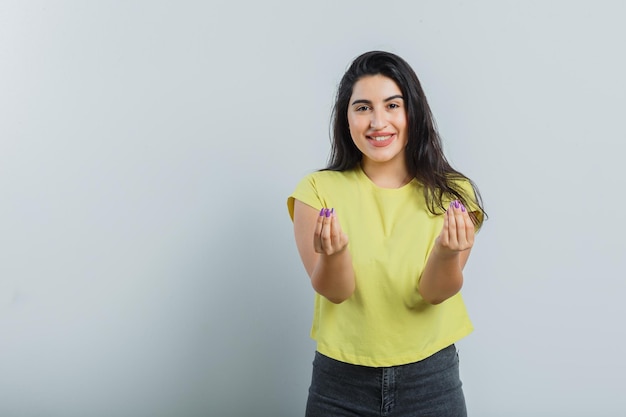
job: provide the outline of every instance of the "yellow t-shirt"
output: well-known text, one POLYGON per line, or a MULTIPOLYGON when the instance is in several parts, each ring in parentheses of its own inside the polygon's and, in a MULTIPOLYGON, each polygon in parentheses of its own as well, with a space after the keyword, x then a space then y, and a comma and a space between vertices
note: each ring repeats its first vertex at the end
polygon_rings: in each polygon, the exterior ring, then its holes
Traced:
POLYGON ((395 366, 422 360, 468 335, 473 329, 460 293, 437 305, 430 305, 423 300, 418 291, 418 283, 435 240, 443 226, 443 215, 432 215, 427 209, 421 185, 415 179, 399 189, 378 188, 359 167, 348 171, 321 171, 310 174, 301 180, 288 200, 289 212, 293 220, 293 206, 295 198, 319 211, 322 207, 334 208, 343 230, 347 234, 355 272, 356 288, 352 296, 341 304, 334 304, 316 293, 311 337, 316 340, 319 352, 334 359, 353 364, 377 367, 395 366))

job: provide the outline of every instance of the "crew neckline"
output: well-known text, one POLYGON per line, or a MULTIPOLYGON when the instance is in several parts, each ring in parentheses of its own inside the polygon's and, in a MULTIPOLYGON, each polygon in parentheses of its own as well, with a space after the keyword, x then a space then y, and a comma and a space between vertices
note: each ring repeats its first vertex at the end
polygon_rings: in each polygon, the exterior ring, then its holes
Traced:
POLYGON ((396 188, 392 188, 384 187, 378 185, 369 177, 367 175, 364 171, 361 164, 358 164, 357 168, 356 168, 359 175, 374 188, 378 190, 382 190, 390 192, 399 191, 410 188, 413 183, 416 182, 416 178, 413 178, 408 182, 400 187, 396 188))

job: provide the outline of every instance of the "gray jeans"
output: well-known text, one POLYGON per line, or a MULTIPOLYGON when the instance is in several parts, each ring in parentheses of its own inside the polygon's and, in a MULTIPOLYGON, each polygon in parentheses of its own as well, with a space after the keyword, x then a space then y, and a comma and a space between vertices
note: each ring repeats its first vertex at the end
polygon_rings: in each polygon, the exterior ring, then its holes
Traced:
POLYGON ((456 346, 452 345, 421 361, 395 367, 376 368, 353 365, 334 360, 316 352, 313 364, 313 371, 306 411, 306 417, 367 417, 371 416, 408 417, 467 417, 465 401, 459 376, 459 361, 456 346))

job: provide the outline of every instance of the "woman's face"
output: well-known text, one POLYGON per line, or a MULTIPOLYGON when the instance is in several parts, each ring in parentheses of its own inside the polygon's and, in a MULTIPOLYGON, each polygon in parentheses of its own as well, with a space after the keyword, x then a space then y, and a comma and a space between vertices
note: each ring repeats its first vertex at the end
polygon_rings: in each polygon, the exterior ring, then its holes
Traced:
POLYGON ((391 79, 382 75, 364 76, 355 83, 348 107, 347 115, 351 137, 356 146, 363 155, 363 163, 396 163, 405 164, 405 149, 408 142, 406 109, 402 94, 397 84, 391 79))

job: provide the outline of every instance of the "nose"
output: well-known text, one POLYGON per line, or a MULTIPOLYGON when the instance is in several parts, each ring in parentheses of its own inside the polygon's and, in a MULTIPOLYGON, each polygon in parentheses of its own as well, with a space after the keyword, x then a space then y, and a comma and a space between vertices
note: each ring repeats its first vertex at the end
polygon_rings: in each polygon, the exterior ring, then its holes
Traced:
POLYGON ((386 125, 386 121, 385 116, 383 111, 379 110, 375 110, 371 112, 370 126, 372 129, 377 130, 383 129, 386 125))

